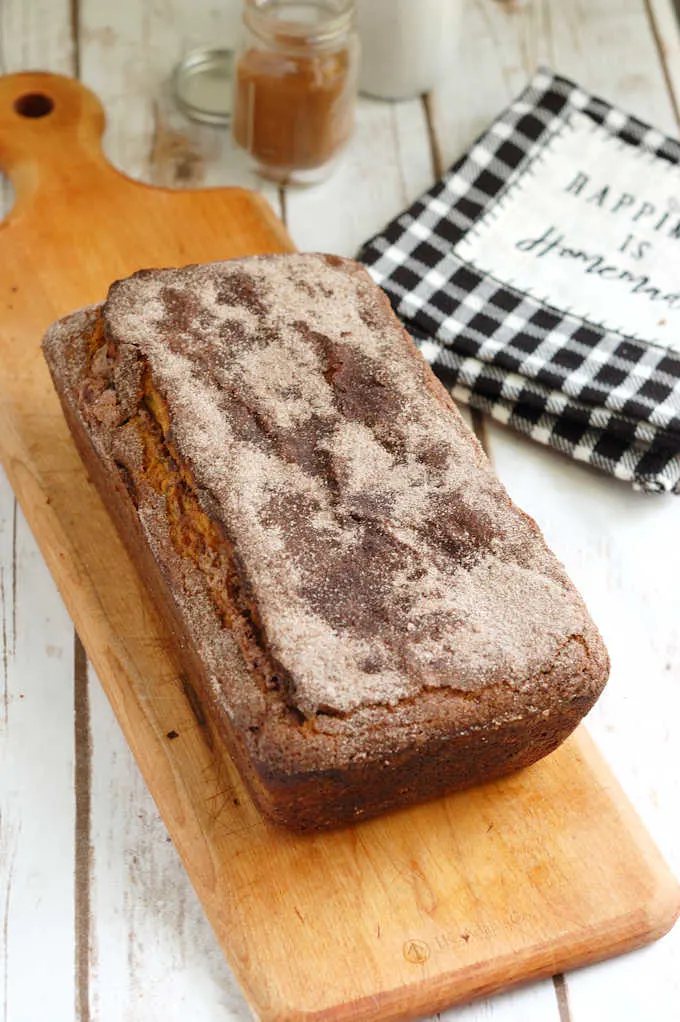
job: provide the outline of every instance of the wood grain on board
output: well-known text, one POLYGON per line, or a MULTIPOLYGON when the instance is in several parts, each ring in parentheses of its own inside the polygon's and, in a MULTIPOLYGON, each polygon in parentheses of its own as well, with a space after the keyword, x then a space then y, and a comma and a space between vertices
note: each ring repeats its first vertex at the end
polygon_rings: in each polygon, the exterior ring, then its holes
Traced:
POLYGON ((73 449, 38 348, 47 323, 67 311, 103 297, 110 281, 145 265, 168 265, 291 248, 290 239, 261 196, 239 190, 168 191, 137 184, 114 171, 101 155, 102 111, 94 97, 72 80, 26 74, 0 79, 0 163, 16 189, 14 208, 0 231, 0 448, 6 470, 217 936, 252 1007, 261 1018, 375 1019, 408 1017, 645 943, 668 929, 678 912, 678 887, 604 764, 582 732, 544 762, 508 780, 331 834, 300 838, 277 830, 260 819, 219 743, 188 698, 173 661, 171 644, 73 449))

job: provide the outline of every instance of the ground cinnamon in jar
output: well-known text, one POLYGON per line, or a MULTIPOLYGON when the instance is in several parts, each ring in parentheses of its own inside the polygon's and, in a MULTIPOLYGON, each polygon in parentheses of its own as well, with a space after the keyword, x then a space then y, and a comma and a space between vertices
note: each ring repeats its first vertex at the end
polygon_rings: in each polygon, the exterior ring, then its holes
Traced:
POLYGON ((358 55, 358 47, 354 27, 354 4, 344 0, 295 3, 282 0, 246 0, 244 15, 246 39, 236 62, 233 119, 233 131, 236 142, 252 155, 262 175, 287 183, 309 183, 324 177, 336 156, 348 141, 353 129, 358 55))

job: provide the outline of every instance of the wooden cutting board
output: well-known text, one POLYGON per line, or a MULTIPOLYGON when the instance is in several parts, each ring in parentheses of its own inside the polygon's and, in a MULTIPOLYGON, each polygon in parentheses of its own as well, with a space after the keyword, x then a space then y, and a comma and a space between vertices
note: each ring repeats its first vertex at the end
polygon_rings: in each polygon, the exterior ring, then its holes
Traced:
POLYGON ((106 163, 99 145, 105 119, 97 99, 74 80, 49 75, 22 74, 0 78, 0 165, 15 185, 15 207, 0 227, 0 451, 4 466, 222 947, 255 1014, 262 1019, 368 1020, 413 1018, 455 1003, 642 945, 665 933, 680 912, 679 888, 600 756, 582 730, 548 759, 507 780, 333 833, 300 838, 273 828, 258 815, 192 691, 173 664, 171 643, 76 454, 38 348, 47 324, 74 308, 102 299, 110 282, 143 266, 168 266, 292 248, 290 239, 263 199, 237 188, 180 192, 151 188, 127 179, 106 163))

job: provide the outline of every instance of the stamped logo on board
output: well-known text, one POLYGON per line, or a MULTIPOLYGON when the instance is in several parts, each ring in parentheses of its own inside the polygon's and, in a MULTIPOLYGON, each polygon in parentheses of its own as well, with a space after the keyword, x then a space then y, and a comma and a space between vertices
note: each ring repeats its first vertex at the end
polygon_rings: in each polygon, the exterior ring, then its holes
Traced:
POLYGON ((430 958, 430 949, 428 944, 422 940, 412 939, 405 942, 403 946, 403 954, 405 959, 412 964, 422 965, 430 958))

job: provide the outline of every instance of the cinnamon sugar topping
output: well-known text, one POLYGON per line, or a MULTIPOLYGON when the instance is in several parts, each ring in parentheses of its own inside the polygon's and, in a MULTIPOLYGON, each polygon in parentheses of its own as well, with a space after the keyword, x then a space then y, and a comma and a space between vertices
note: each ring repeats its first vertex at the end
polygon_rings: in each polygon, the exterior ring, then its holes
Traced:
POLYGON ((395 317, 387 317, 384 297, 357 264, 316 255, 258 257, 179 270, 143 272, 112 287, 104 312, 107 335, 115 350, 116 413, 123 414, 144 368, 168 407, 172 444, 192 473, 200 496, 233 544, 242 583, 258 613, 264 641, 284 677, 289 698, 305 716, 321 712, 344 714, 364 705, 394 704, 426 688, 449 686, 466 692, 502 682, 519 689, 553 661, 566 635, 580 635, 588 618, 582 603, 527 518, 513 506, 460 417, 446 405, 395 317))

